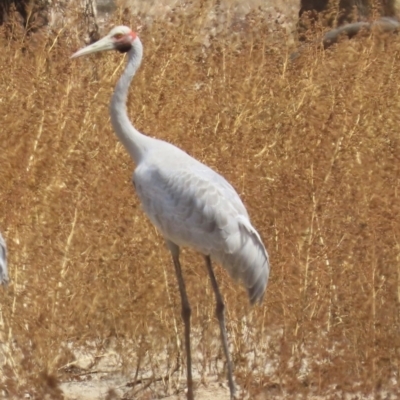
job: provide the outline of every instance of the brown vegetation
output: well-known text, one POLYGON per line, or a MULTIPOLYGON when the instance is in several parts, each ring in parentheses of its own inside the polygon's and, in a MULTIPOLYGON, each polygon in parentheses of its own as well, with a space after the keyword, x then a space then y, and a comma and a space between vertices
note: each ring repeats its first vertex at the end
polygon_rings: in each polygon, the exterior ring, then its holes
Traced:
MULTIPOLYGON (((97 22, 97 11, 96 0, 79 0, 75 1, 65 0, 2 0, 0 3, 0 25, 7 39, 13 38, 16 39, 19 35, 28 36, 33 33, 41 32, 52 29, 58 30, 63 28, 67 20, 70 20, 70 14, 80 14, 79 23, 80 27, 84 26, 86 31, 86 42, 93 42, 99 39, 99 28, 97 22)), ((103 6, 102 10, 108 10, 103 6)))
POLYGON ((306 33, 311 28, 315 29, 315 24, 326 27, 337 27, 357 21, 365 21, 369 19, 376 19, 380 17, 395 17, 399 7, 399 0, 383 0, 381 1, 371 0, 300 0, 300 5, 298 29, 300 40, 306 39, 306 33))
POLYGON ((44 26, 48 23, 47 12, 49 3, 44 0, 2 0, 0 3, 0 25, 6 23, 15 16, 14 12, 18 13, 21 23, 21 25, 28 30, 32 30, 34 31, 44 26))
MULTIPOLYGON (((399 397, 400 315, 400 158, 399 119, 400 43, 368 37, 355 42, 343 42, 325 52, 311 48, 295 63, 288 63, 287 35, 278 29, 272 32, 264 13, 254 11, 245 32, 223 29, 204 44, 203 28, 213 2, 204 0, 201 8, 175 11, 174 20, 164 16, 139 32, 145 48, 144 63, 134 82, 129 99, 129 112, 137 129, 176 144, 224 175, 239 191, 271 255, 271 277, 263 305, 249 308, 246 291, 233 282, 221 268, 215 268, 227 306, 227 321, 237 381, 251 399, 324 396, 344 399, 344 393, 375 398, 386 393, 399 397)), ((0 290, 0 397, 42 399, 63 398, 58 383, 111 374, 98 366, 105 354, 111 352, 115 358, 114 372, 132 381, 125 398, 145 399, 161 397, 184 389, 180 374, 184 361, 179 296, 170 258, 161 238, 142 213, 130 181, 133 164, 112 131, 107 111, 110 95, 124 62, 120 54, 109 53, 72 61, 68 58, 81 44, 74 20, 56 35, 0 42, 0 113, 1 122, 0 183, 0 226, 8 243, 10 282, 8 290, 0 290), (78 354, 94 355, 84 368, 78 354)), ((196 382, 199 388, 211 378, 225 382, 211 287, 200 256, 185 250, 182 261, 193 311, 196 382)), ((138 19, 116 13, 113 22, 138 26, 138 19)))
POLYGON ((366 18, 374 13, 379 13, 379 15, 392 17, 396 15, 396 4, 398 0, 385 0, 378 2, 367 0, 341 0, 337 1, 329 0, 300 0, 300 7, 299 16, 301 17, 304 13, 311 12, 311 14, 316 12, 319 13, 329 11, 336 20, 338 25, 341 25, 345 23, 353 22, 355 17, 366 18))

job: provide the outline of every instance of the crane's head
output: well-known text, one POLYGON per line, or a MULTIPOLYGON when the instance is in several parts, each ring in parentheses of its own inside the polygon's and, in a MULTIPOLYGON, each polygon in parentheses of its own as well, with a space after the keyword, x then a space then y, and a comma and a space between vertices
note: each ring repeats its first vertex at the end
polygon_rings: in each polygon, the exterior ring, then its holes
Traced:
POLYGON ((102 51, 117 50, 123 53, 128 52, 132 47, 134 41, 137 37, 136 33, 132 31, 129 27, 125 26, 117 26, 112 29, 107 35, 98 41, 86 47, 79 50, 70 57, 75 58, 80 56, 87 55, 93 53, 102 51))

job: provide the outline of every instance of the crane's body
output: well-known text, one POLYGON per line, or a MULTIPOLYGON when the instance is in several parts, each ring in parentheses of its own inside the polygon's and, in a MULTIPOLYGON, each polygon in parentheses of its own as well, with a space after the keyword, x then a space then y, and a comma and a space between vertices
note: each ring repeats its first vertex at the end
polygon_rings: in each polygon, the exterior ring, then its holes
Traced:
POLYGON ((7 249, 5 241, 0 232, 0 284, 2 284, 7 285, 9 281, 7 265, 7 249))
POLYGON ((219 262, 225 267, 232 277, 241 281, 247 289, 251 303, 262 300, 269 277, 269 264, 268 255, 259 235, 252 225, 247 212, 239 196, 232 186, 219 174, 170 143, 143 135, 132 126, 127 115, 126 104, 129 86, 142 60, 143 50, 140 40, 129 27, 121 26, 115 28, 101 40, 75 53, 73 58, 95 52, 115 49, 128 54, 127 66, 116 86, 110 105, 111 120, 115 133, 131 156, 136 165, 133 177, 133 182, 144 211, 164 237, 172 255, 182 301, 182 315, 185 325, 185 339, 187 358, 188 400, 193 399, 193 387, 191 369, 190 334, 190 307, 187 296, 179 259, 179 248, 183 246, 191 247, 204 255, 217 303, 216 313, 221 329, 221 335, 228 366, 228 376, 231 398, 236 394, 232 374, 232 367, 228 349, 224 315, 224 304, 211 265, 211 258, 219 262))
POLYGON ((234 279, 239 279, 247 289, 252 302, 261 299, 266 287, 268 276, 268 256, 257 232, 251 224, 246 210, 240 198, 234 189, 222 176, 176 147, 161 141, 159 148, 150 151, 135 170, 133 180, 144 211, 166 239, 181 247, 190 247, 222 264, 234 279))

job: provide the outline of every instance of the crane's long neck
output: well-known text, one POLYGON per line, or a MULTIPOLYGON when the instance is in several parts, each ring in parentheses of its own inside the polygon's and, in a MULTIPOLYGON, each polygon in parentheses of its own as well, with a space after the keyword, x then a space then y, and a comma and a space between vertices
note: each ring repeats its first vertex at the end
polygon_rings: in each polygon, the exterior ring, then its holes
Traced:
POLYGON ((135 38, 131 49, 128 53, 128 59, 126 67, 116 86, 110 105, 110 109, 111 121, 116 134, 119 139, 123 144, 136 164, 139 164, 142 158, 149 146, 149 143, 152 139, 142 134, 134 128, 129 119, 127 113, 126 105, 128 92, 131 81, 140 65, 143 53, 143 48, 139 38, 135 38))

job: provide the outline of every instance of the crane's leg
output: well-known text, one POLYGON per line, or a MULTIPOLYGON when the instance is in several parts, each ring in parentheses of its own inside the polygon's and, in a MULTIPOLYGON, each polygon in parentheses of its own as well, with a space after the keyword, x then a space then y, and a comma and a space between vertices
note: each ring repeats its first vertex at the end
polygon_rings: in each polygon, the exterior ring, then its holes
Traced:
POLYGON ((179 259, 179 247, 175 244, 169 241, 166 241, 172 255, 181 298, 182 310, 182 317, 185 327, 185 343, 187 358, 187 400, 194 400, 193 388, 192 369, 191 353, 190 336, 190 324, 191 310, 187 295, 181 267, 179 259))
POLYGON ((205 260, 207 268, 215 295, 216 301, 216 314, 220 327, 221 334, 221 338, 226 359, 227 363, 227 373, 231 399, 235 399, 236 389, 235 384, 233 378, 233 370, 229 352, 228 345, 226 329, 224 313, 225 306, 212 268, 211 260, 210 256, 205 256, 205 260))

